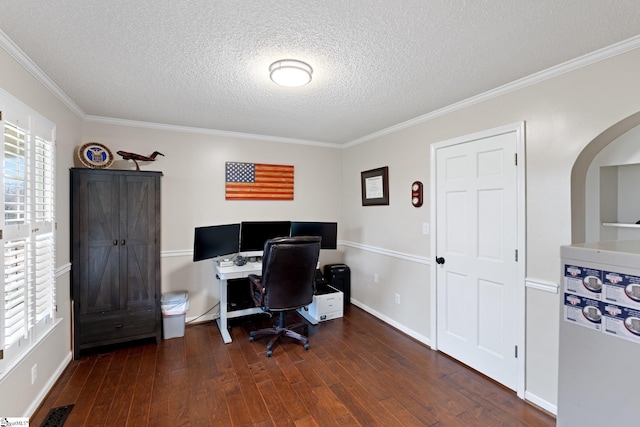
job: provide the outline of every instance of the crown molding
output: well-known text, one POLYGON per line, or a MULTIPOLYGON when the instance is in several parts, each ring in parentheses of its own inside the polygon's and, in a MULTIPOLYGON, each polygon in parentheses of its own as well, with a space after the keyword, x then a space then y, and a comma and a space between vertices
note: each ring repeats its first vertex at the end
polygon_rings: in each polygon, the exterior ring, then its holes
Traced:
POLYGON ((156 123, 121 119, 87 115, 8 37, 4 32, 0 29, 0 47, 4 48, 10 56, 22 66, 67 107, 83 121, 152 129, 218 136, 265 141, 332 148, 341 148, 340 144, 290 138, 218 130, 156 123))
POLYGON ((398 124, 351 141, 343 145, 342 148, 348 148, 434 119, 474 105, 515 91, 561 75, 590 65, 635 49, 640 47, 640 36, 635 36, 626 40, 598 50, 515 81, 432 112, 398 124))
POLYGON ((56 84, 0 29, 0 47, 4 48, 10 56, 16 60, 21 65, 31 74, 56 97, 75 114, 81 119, 85 119, 86 115, 56 84))
POLYGON ((640 35, 628 39, 550 68, 432 112, 353 140, 345 144, 330 143, 317 141, 252 134, 228 131, 128 120, 87 115, 0 29, 0 46, 75 114, 84 121, 143 128, 236 138, 334 148, 347 148, 414 126, 491 99, 564 74, 640 47, 640 35))
POLYGON ((85 122, 90 122, 150 129, 157 130, 218 136, 233 138, 247 139, 283 143, 302 145, 317 146, 328 148, 342 148, 340 144, 298 139, 246 133, 185 126, 156 123, 104 117, 88 115, 84 117, 85 122))

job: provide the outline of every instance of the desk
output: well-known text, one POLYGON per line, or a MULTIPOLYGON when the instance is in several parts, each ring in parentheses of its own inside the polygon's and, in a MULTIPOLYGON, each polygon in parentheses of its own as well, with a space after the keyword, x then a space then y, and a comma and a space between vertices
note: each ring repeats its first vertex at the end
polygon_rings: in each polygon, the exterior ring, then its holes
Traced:
POLYGON ((264 313, 261 307, 255 307, 244 309, 231 311, 227 311, 228 300, 227 291, 228 280, 232 279, 245 278, 252 274, 262 274, 262 262, 249 262, 242 266, 233 265, 228 267, 221 267, 217 261, 214 260, 216 276, 218 277, 220 286, 220 300, 219 304, 220 308, 220 313, 217 322, 219 329, 223 339, 224 343, 229 343, 233 341, 228 330, 228 319, 255 314, 264 313))

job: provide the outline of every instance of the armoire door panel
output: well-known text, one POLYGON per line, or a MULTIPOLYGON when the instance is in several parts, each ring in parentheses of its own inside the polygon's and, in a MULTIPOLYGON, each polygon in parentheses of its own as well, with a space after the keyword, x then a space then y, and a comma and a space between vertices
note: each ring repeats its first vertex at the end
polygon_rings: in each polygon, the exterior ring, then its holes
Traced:
POLYGON ((141 245, 129 246, 127 250, 127 267, 128 275, 127 279, 128 287, 128 308, 152 305, 155 298, 154 290, 155 276, 155 271, 151 268, 149 249, 149 245, 141 245))
POLYGON ((121 308, 120 301, 119 271, 118 267, 119 263, 119 250, 118 246, 109 245, 105 246, 89 247, 88 252, 88 263, 84 266, 80 266, 80 268, 86 268, 86 278, 81 283, 80 291, 82 298, 81 312, 84 313, 119 310, 121 308))
POLYGON ((119 206, 117 180, 112 177, 104 177, 107 178, 95 181, 88 181, 86 184, 86 191, 84 198, 86 204, 87 214, 84 218, 87 220, 87 237, 90 242, 101 242, 105 244, 111 244, 114 239, 118 237, 118 230, 119 224, 117 214, 119 206))
POLYGON ((153 183, 146 182, 142 181, 136 177, 126 177, 126 181, 121 186, 123 203, 123 207, 120 213, 125 217, 121 220, 125 225, 124 236, 128 241, 149 242, 155 231, 151 225, 155 222, 155 218, 158 213, 154 211, 155 203, 155 189, 153 183))
POLYGON ((81 271, 80 292, 80 302, 79 313, 86 313, 120 310, 120 293, 118 272, 119 256, 118 247, 113 244, 118 234, 118 222, 116 213, 118 212, 118 182, 116 177, 109 175, 94 176, 87 174, 83 174, 80 179, 78 216, 81 223, 81 229, 86 230, 85 237, 80 246, 80 257, 76 266, 81 271))
POLYGON ((155 225, 159 214, 156 210, 156 204, 157 190, 154 181, 145 180, 137 176, 127 176, 121 184, 121 199, 124 199, 121 214, 126 225, 124 233, 126 252, 127 285, 128 293, 127 303, 130 308, 141 307, 152 305, 156 297, 154 290, 154 285, 156 281, 156 270, 153 261, 157 250, 155 225))

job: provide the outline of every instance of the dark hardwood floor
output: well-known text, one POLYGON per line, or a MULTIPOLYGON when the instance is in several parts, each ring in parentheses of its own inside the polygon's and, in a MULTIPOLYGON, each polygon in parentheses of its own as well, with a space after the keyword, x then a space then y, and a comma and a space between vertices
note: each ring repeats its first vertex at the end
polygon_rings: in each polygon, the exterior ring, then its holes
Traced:
POLYGON ((521 400, 516 395, 455 361, 418 343, 354 306, 349 306, 343 319, 336 319, 310 327, 310 349, 306 352, 300 343, 285 339, 275 346, 272 358, 265 357, 267 337, 251 343, 248 339, 249 330, 273 323, 262 318, 234 325, 231 330, 234 342, 225 346, 214 322, 186 326, 185 337, 165 340, 159 345, 143 343, 87 355, 71 362, 31 420, 31 425, 39 427, 52 407, 75 404, 64 426, 321 426, 555 426, 554 418, 521 400))

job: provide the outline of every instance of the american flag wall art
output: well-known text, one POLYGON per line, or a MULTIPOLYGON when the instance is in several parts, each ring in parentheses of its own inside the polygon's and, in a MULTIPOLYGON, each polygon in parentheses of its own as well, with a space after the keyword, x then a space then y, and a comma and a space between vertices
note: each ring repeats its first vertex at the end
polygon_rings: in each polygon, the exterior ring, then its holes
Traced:
POLYGON ((294 166, 235 162, 226 162, 225 175, 225 188, 226 200, 294 200, 294 166))

